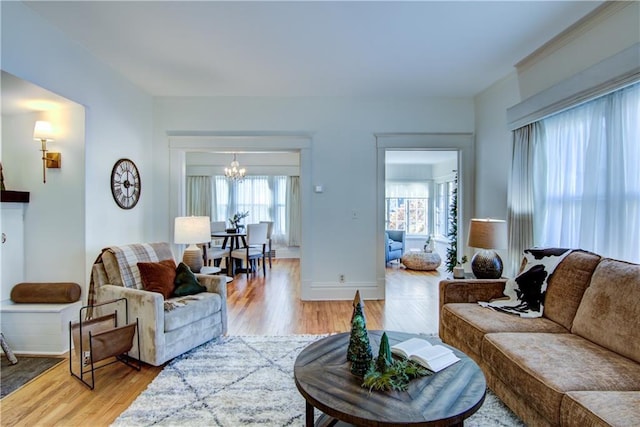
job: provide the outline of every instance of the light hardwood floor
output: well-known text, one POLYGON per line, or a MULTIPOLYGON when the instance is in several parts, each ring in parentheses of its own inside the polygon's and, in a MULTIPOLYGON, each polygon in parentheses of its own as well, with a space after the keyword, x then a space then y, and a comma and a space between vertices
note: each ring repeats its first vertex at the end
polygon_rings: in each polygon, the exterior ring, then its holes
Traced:
MULTIPOLYGON (((121 364, 115 364, 97 371, 96 389, 92 391, 70 376, 68 362, 53 368, 0 401, 0 426, 106 426, 113 422, 149 384, 162 368, 145 365, 139 373, 121 364)), ((248 280, 241 273, 228 285, 229 335, 266 335, 315 334, 350 331, 351 301, 300 302, 299 260, 277 259, 264 278, 261 274, 248 280)), ((438 272, 415 272, 394 266, 387 268, 386 283, 386 301, 365 301, 365 313, 368 329, 379 329, 409 332, 438 333, 438 283, 445 274, 438 272)))

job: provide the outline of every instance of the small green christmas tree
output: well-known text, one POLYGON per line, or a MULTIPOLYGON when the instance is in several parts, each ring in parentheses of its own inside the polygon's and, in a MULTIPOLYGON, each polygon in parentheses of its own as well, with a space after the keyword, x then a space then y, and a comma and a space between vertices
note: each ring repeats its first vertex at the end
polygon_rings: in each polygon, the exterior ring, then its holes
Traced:
POLYGON ((365 324, 366 322, 366 318, 364 312, 364 303, 360 295, 359 290, 357 290, 352 304, 353 306, 353 312, 351 320, 352 322, 357 310, 359 309, 361 314, 365 320, 365 324))
MULTIPOLYGON (((353 322, 356 315, 360 315, 363 319, 365 331, 366 329, 366 319, 364 313, 364 305, 362 301, 358 290, 357 289, 353 302, 353 311, 351 319, 351 324, 353 328, 353 322)), ((352 344, 353 340, 353 332, 351 335, 350 342, 348 347, 347 356, 347 361, 354 361, 355 357, 356 348, 355 344, 352 344)))
POLYGON ((351 362, 351 373, 362 378, 370 368, 373 356, 367 331, 364 319, 360 313, 356 313, 353 319, 348 354, 348 358, 351 362))
POLYGON ((377 358, 375 368, 377 372, 384 373, 390 368, 393 362, 392 355, 390 347, 388 338, 386 332, 384 332, 381 338, 378 357, 377 358))

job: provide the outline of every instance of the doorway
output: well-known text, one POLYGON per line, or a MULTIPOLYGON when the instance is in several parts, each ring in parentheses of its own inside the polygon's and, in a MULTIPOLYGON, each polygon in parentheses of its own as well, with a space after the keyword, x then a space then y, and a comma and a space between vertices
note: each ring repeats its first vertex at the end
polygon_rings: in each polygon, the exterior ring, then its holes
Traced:
MULTIPOLYGON (((187 153, 196 152, 225 152, 230 153, 237 152, 299 152, 300 188, 311 188, 311 145, 312 137, 307 134, 239 133, 167 131, 169 146, 169 161, 170 167, 169 176, 169 196, 170 204, 166 224, 169 229, 169 235, 173 235, 173 223, 172 218, 185 215, 185 207, 186 177, 185 173, 187 153)), ((308 231, 312 229, 311 193, 307 191, 300 191, 300 220, 301 226, 299 255, 300 261, 301 289, 301 299, 308 299, 311 294, 311 263, 304 261, 310 259, 309 245, 305 245, 308 231)), ((181 256, 180 248, 174 248, 177 257, 181 256)))
MULTIPOLYGON (((376 238, 378 250, 376 268, 378 287, 384 291, 386 278, 385 242, 386 212, 386 163, 387 152, 407 152, 411 154, 419 152, 432 153, 448 151, 457 153, 457 167, 452 169, 458 170, 458 213, 458 236, 464 236, 466 232, 466 225, 470 220, 472 201, 471 181, 473 170, 473 133, 452 133, 448 134, 434 133, 412 133, 410 134, 376 134, 377 158, 377 223, 376 238)), ((459 237, 457 245, 457 252, 463 255, 465 246, 463 241, 459 237)), ((434 228, 436 219, 432 219, 434 228)))
MULTIPOLYGON (((422 252, 428 251, 438 254, 444 266, 449 242, 449 217, 451 204, 453 200, 453 192, 457 185, 458 151, 450 150, 388 150, 385 154, 385 214, 384 219, 385 233, 402 237, 403 248, 401 253, 422 252)), ((390 256, 388 248, 385 248, 385 262, 387 266, 403 267, 397 251, 390 256)))
POLYGON ((271 257, 288 258, 299 258, 301 225, 300 220, 300 151, 249 151, 245 150, 231 152, 223 151, 209 151, 187 152, 185 160, 186 198, 186 215, 209 216, 212 222, 223 222, 229 226, 229 219, 235 214, 248 214, 243 224, 256 223, 263 221, 271 221, 271 257), (229 168, 232 161, 238 162, 238 168, 244 170, 245 176, 241 179, 230 179, 225 176, 225 169, 229 168))

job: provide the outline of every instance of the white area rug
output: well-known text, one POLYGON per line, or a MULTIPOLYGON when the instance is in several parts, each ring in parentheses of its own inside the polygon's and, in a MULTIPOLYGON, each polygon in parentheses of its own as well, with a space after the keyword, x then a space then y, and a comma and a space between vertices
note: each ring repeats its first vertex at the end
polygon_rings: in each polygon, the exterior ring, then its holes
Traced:
MULTIPOLYGON (((219 426, 224 427, 247 426, 304 426, 305 401, 296 388, 293 377, 293 368, 296 357, 308 344, 321 337, 314 335, 227 337, 209 342, 171 361, 124 413, 114 422, 113 426, 219 426)), ((483 406, 478 412, 465 421, 465 426, 523 426, 519 419, 489 391, 483 406)))

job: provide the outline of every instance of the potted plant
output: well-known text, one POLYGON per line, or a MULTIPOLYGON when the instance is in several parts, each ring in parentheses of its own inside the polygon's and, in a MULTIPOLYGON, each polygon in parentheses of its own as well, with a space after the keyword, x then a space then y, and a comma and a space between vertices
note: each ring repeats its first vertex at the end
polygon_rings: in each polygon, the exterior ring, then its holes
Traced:
POLYGON ((423 248, 423 252, 428 253, 426 252, 431 252, 431 245, 432 239, 431 235, 429 235, 426 240, 423 248))
POLYGON ((240 221, 245 218, 249 215, 249 211, 245 211, 247 212, 238 212, 234 214, 232 218, 229 218, 229 222, 231 226, 232 227, 226 231, 231 232, 239 232, 241 227, 240 221))
POLYGON ((458 261, 456 265, 453 269, 453 278, 457 279, 461 279, 465 277, 465 274, 463 265, 467 262, 467 259, 466 255, 462 257, 462 259, 458 261))

